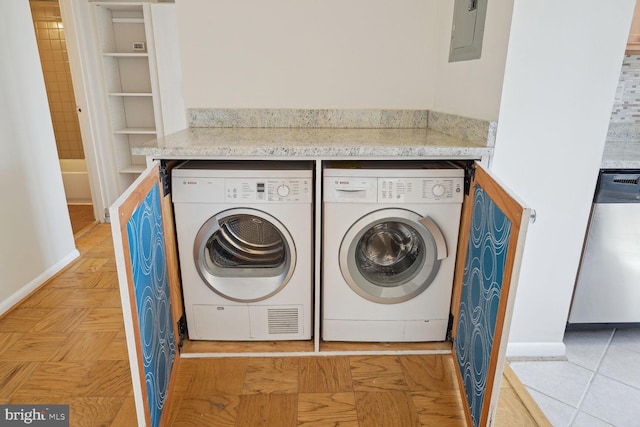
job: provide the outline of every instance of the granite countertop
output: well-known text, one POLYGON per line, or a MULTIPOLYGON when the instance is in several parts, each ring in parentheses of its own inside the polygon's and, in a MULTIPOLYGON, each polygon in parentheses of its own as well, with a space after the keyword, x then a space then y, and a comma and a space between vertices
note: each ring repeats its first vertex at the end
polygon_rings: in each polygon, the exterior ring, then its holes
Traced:
POLYGON ((601 169, 640 169, 640 141, 608 141, 605 146, 603 157, 601 164, 601 169))
POLYGON ((640 169, 640 125, 635 123, 611 123, 609 128, 601 165, 602 169, 640 169))
POLYGON ((189 128, 170 135, 153 140, 132 149, 132 154, 164 158, 227 157, 321 157, 351 157, 355 156, 378 157, 482 158, 491 154, 492 148, 487 146, 487 141, 467 140, 442 133, 431 129, 419 128, 388 129, 380 128, 356 129, 331 128, 189 128))
POLYGON ((439 158, 484 159, 491 155, 498 123, 426 110, 280 109, 228 109, 196 108, 187 110, 188 128, 132 148, 132 154, 163 158, 289 158, 356 157, 379 158, 439 158))

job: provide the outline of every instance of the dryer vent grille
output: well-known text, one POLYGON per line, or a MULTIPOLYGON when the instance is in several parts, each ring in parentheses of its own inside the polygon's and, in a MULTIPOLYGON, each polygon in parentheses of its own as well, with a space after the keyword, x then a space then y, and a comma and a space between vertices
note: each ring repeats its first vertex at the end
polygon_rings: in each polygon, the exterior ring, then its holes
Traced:
POLYGON ((269 334, 298 334, 298 320, 299 312, 298 308, 274 308, 272 309, 268 309, 268 320, 269 334))

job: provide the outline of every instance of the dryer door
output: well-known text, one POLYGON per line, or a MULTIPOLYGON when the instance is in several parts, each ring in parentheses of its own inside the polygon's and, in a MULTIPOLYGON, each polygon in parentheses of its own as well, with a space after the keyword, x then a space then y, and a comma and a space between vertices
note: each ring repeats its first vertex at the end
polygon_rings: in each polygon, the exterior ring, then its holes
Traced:
POLYGON ((441 260, 447 257, 445 238, 437 225, 428 217, 423 217, 415 212, 404 209, 390 208, 372 212, 358 220, 345 234, 339 252, 339 262, 343 278, 355 292, 364 298, 373 302, 389 304, 404 302, 413 298, 427 289, 437 275, 441 260))
POLYGON ((227 299, 239 302, 256 302, 270 297, 282 289, 291 278, 296 264, 296 253, 293 238, 285 226, 272 216, 258 209, 237 208, 221 212, 207 220, 198 232, 194 244, 194 259, 198 273, 204 281, 214 292, 227 299))

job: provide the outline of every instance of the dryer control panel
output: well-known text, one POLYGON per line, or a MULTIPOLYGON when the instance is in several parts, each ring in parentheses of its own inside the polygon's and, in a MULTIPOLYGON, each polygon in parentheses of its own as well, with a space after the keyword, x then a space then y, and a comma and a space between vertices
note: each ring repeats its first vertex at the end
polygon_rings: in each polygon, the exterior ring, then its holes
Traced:
POLYGON ((285 179, 271 178, 265 179, 229 178, 225 180, 225 201, 228 202, 289 202, 312 203, 312 183, 310 179, 285 179))
POLYGON ((378 178, 377 185, 377 201, 380 203, 388 202, 401 203, 431 203, 444 202, 451 203, 457 202, 461 203, 463 199, 463 180, 456 178, 435 177, 431 178, 406 178, 378 178))

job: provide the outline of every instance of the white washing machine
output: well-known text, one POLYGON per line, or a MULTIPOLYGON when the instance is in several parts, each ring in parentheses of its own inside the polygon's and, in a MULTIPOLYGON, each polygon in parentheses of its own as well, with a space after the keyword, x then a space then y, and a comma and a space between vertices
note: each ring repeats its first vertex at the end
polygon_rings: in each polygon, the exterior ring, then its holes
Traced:
POLYGON ((172 170, 172 189, 183 292, 189 338, 193 340, 299 340, 311 338, 312 324, 313 256, 313 168, 310 162, 226 161, 187 161, 172 170))
POLYGON ((445 339, 449 315, 464 183, 464 171, 451 163, 434 161, 408 162, 367 161, 329 164, 323 171, 323 251, 322 284, 322 338, 327 341, 347 341, 414 342, 441 341, 445 339))

